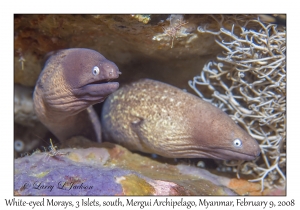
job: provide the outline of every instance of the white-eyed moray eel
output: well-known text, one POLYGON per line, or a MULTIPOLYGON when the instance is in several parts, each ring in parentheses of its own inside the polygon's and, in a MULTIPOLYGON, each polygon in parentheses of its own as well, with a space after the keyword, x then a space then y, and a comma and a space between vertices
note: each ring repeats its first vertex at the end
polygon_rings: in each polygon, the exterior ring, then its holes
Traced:
POLYGON ((125 86, 117 90, 120 84, 109 81, 119 76, 120 72, 116 65, 94 50, 75 48, 60 51, 49 58, 37 82, 34 93, 34 102, 36 114, 40 120, 60 141, 64 141, 74 136, 84 136, 91 140, 101 142, 101 127, 97 116, 91 105, 102 102, 110 94, 103 106, 101 121, 105 140, 120 144, 131 150, 157 154, 165 157, 178 158, 208 158, 228 160, 253 160, 261 153, 258 143, 242 129, 225 113, 219 109, 195 96, 170 85, 149 79, 143 79, 125 86))
POLYGON ((101 122, 106 139, 111 140, 132 150, 141 151, 147 153, 154 153, 165 157, 180 158, 208 158, 228 160, 254 160, 260 153, 260 149, 258 143, 247 133, 241 128, 225 113, 219 109, 195 96, 170 85, 160 82, 148 79, 143 79, 136 82, 124 86, 109 96, 104 103, 101 122))
POLYGON ((112 62, 108 60, 101 54, 93 50, 81 48, 75 48, 73 49, 60 50, 48 59, 37 81, 33 95, 35 111, 39 119, 60 141, 64 141, 74 136, 84 136, 91 140, 101 142, 101 128, 99 118, 91 105, 102 102, 108 95, 117 90, 119 86, 119 82, 109 82, 113 79, 118 78, 120 72, 117 66, 112 62))

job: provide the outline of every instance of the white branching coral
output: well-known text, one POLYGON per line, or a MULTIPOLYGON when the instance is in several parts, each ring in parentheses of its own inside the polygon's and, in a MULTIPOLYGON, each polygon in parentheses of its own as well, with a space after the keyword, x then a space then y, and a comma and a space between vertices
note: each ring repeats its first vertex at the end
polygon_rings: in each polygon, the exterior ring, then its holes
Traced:
POLYGON ((190 87, 204 100, 209 102, 218 107, 230 115, 232 119, 247 131, 253 137, 259 142, 261 150, 261 157, 254 161, 239 163, 237 168, 237 172, 243 174, 254 174, 255 178, 249 181, 261 181, 262 191, 264 187, 285 186, 286 156, 286 32, 284 27, 279 28, 276 24, 264 24, 258 19, 242 19, 235 16, 211 16, 219 24, 219 30, 208 29, 209 25, 202 27, 198 26, 198 32, 203 33, 209 33, 216 36, 216 42, 224 49, 223 54, 217 57, 216 61, 208 62, 204 67, 200 75, 193 78, 189 83, 190 87))

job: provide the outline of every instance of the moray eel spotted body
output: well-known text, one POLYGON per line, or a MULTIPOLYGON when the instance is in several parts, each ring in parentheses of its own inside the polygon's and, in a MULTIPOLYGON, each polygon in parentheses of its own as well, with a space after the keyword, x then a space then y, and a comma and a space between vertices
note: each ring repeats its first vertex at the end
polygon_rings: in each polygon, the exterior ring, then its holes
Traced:
POLYGON ((113 141, 130 149, 140 151, 147 153, 154 153, 165 157, 178 158, 208 158, 228 160, 254 160, 260 153, 260 149, 258 143, 248 134, 242 129, 225 113, 219 109, 195 96, 170 85, 160 82, 148 79, 143 79, 136 82, 126 85, 110 95, 104 103, 101 121, 105 137, 109 141, 113 141))
POLYGON ((60 141, 64 141, 73 136, 84 136, 94 141, 101 141, 101 129, 99 119, 96 114, 91 105, 102 102, 108 95, 117 90, 119 86, 119 82, 110 82, 110 80, 118 78, 120 73, 118 67, 99 53, 93 50, 81 48, 73 48, 59 51, 48 59, 43 70, 38 79, 33 96, 35 111, 40 120, 60 141))

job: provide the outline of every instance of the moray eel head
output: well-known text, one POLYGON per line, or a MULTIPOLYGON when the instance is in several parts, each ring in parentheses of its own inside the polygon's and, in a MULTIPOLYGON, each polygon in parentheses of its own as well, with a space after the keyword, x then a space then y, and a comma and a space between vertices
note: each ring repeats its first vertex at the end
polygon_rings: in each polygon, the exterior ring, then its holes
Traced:
POLYGON ((39 119, 60 141, 64 141, 74 136, 83 136, 95 141, 101 142, 101 127, 97 115, 91 106, 104 100, 109 95, 120 87, 118 82, 110 82, 118 77, 120 73, 118 67, 112 62, 108 60, 98 52, 90 49, 80 48, 72 48, 49 53, 49 57, 37 81, 33 96, 34 102, 34 109, 39 119))
POLYGON ((101 102, 110 94, 119 88, 119 82, 109 82, 112 80, 118 78, 119 74, 121 74, 117 66, 112 62, 108 60, 102 55, 94 50, 86 49, 76 49, 69 51, 66 55, 62 54, 61 56, 65 56, 62 61, 63 71, 63 76, 65 81, 72 93, 82 101, 87 101, 90 105, 101 102))
POLYGON ((260 147, 256 140, 252 138, 249 134, 232 120, 226 113, 207 102, 206 102, 191 95, 190 102, 193 102, 192 108, 185 111, 185 115, 189 121, 189 133, 191 134, 189 138, 187 138, 187 143, 186 147, 190 147, 190 154, 186 154, 186 155, 218 159, 229 160, 253 160, 260 155, 260 147), (190 113, 193 111, 192 116, 190 113))
MULTIPOLYGON (((210 125, 210 132, 208 133, 209 137, 204 137, 207 135, 201 132, 201 136, 194 138, 201 142, 201 147, 199 150, 200 154, 209 158, 228 160, 246 160, 248 161, 253 160, 260 155, 260 149, 259 145, 255 139, 254 139, 247 133, 237 125, 230 119, 224 114, 220 119, 215 122, 213 121, 210 125), (203 137, 209 139, 209 141, 203 141, 203 137)), ((195 133, 199 132, 199 128, 196 132, 195 133)))

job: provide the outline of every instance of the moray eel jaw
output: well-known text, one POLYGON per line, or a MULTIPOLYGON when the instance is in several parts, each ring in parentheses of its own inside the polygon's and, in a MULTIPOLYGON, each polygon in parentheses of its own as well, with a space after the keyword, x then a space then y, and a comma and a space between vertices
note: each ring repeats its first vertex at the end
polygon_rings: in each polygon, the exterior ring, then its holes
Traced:
MULTIPOLYGON (((188 151, 178 151, 180 152, 174 151, 173 153, 170 157, 170 155, 167 157, 174 158, 207 158, 223 160, 241 160, 250 161, 255 159, 260 153, 256 155, 241 153, 235 151, 227 150, 223 149, 225 148, 213 149, 203 149, 199 150, 195 149, 191 149, 188 151)), ((166 156, 165 154, 161 154, 159 155, 166 156)))
POLYGON ((73 89, 73 94, 82 100, 94 103, 99 103, 103 101, 106 97, 107 96, 118 89, 119 85, 119 83, 117 82, 103 82, 99 81, 99 83, 96 82, 85 85, 82 87, 75 89, 73 89))
POLYGON ((252 154, 250 153, 245 153, 241 151, 241 152, 235 150, 235 151, 230 149, 224 148, 210 148, 205 151, 207 158, 219 159, 226 160, 242 160, 249 161, 253 160, 259 156, 260 154, 260 150, 257 150, 257 152, 252 154))

